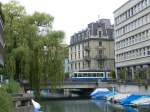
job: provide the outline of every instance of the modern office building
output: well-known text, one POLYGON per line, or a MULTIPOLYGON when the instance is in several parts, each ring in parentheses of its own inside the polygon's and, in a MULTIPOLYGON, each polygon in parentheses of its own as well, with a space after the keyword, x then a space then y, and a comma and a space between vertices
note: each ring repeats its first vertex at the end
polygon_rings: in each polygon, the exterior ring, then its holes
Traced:
POLYGON ((101 19, 96 22, 90 23, 85 30, 79 31, 79 32, 74 34, 71 38, 69 48, 69 55, 70 71, 71 73, 76 72, 90 72, 109 71, 114 70, 114 62, 115 64, 114 57, 114 40, 113 35, 114 29, 112 24, 111 26, 111 23, 109 19, 101 19))
POLYGON ((3 20, 1 6, 1 2, 0 4, 0 65, 2 65, 3 67, 4 63, 3 57, 4 51, 4 47, 3 34, 3 20))
POLYGON ((125 70, 126 79, 131 80, 135 78, 138 72, 141 77, 143 77, 148 78, 148 70, 150 66, 150 0, 129 0, 119 8, 118 9, 114 11, 115 25, 114 29, 115 31, 115 59, 116 71, 118 78, 121 77, 121 70, 125 70))

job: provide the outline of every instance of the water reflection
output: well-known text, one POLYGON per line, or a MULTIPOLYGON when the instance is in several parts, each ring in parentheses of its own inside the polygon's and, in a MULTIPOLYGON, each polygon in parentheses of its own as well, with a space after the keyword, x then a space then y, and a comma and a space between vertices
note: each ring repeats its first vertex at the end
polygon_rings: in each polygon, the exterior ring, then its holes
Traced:
POLYGON ((44 112, 150 112, 150 109, 139 110, 135 108, 129 107, 124 107, 120 105, 114 104, 107 102, 103 101, 99 101, 83 100, 76 100, 74 101, 56 101, 42 102, 42 104, 44 112))
POLYGON ((124 107, 118 104, 114 104, 109 102, 101 101, 91 101, 94 103, 101 109, 103 109, 103 112, 139 112, 136 108, 128 107, 124 107))

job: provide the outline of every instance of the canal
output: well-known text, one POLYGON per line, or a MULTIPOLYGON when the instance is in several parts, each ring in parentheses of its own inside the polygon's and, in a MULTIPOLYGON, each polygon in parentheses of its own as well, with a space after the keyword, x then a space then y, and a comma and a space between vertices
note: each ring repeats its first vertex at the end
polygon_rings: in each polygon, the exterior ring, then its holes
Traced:
POLYGON ((47 101, 41 102, 42 106, 42 110, 45 112, 150 112, 150 109, 146 108, 144 109, 140 109, 129 107, 124 107, 120 105, 110 103, 110 102, 101 101, 85 100, 58 100, 54 101, 47 101))

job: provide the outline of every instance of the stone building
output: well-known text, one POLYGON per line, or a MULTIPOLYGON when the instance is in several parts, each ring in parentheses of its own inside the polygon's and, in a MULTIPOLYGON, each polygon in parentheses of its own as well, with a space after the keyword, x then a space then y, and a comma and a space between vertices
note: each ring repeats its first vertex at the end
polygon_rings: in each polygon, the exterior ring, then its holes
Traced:
POLYGON ((69 48, 69 55, 70 71, 71 73, 76 72, 90 72, 109 71, 114 70, 114 42, 113 33, 114 29, 112 24, 111 26, 111 23, 109 19, 101 19, 97 21, 90 23, 85 30, 80 31, 72 36, 71 37, 69 48))

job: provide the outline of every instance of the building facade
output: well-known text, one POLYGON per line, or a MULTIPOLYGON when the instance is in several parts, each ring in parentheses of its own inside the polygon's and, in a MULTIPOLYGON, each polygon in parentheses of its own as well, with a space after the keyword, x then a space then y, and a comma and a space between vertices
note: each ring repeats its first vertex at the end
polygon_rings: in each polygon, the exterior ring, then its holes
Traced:
POLYGON ((3 57, 4 51, 4 47, 3 34, 3 20, 1 6, 1 2, 0 4, 0 65, 2 65, 3 67, 4 63, 3 57))
POLYGON ((65 57, 64 64, 64 73, 69 73, 70 68, 69 63, 69 58, 67 57, 65 57))
POLYGON ((100 19, 99 21, 88 24, 87 28, 84 30, 80 31, 77 33, 76 33, 71 37, 69 49, 69 56, 70 70, 71 74, 73 72, 92 72, 107 71, 114 70, 114 43, 113 34, 114 30, 109 19, 100 19))
POLYGON ((150 0, 129 0, 114 12, 115 24, 115 59, 116 71, 118 78, 122 76, 122 70, 123 72, 124 70, 126 79, 131 80, 136 78, 138 74, 142 78, 147 78, 149 73, 148 73, 150 65, 150 0))

